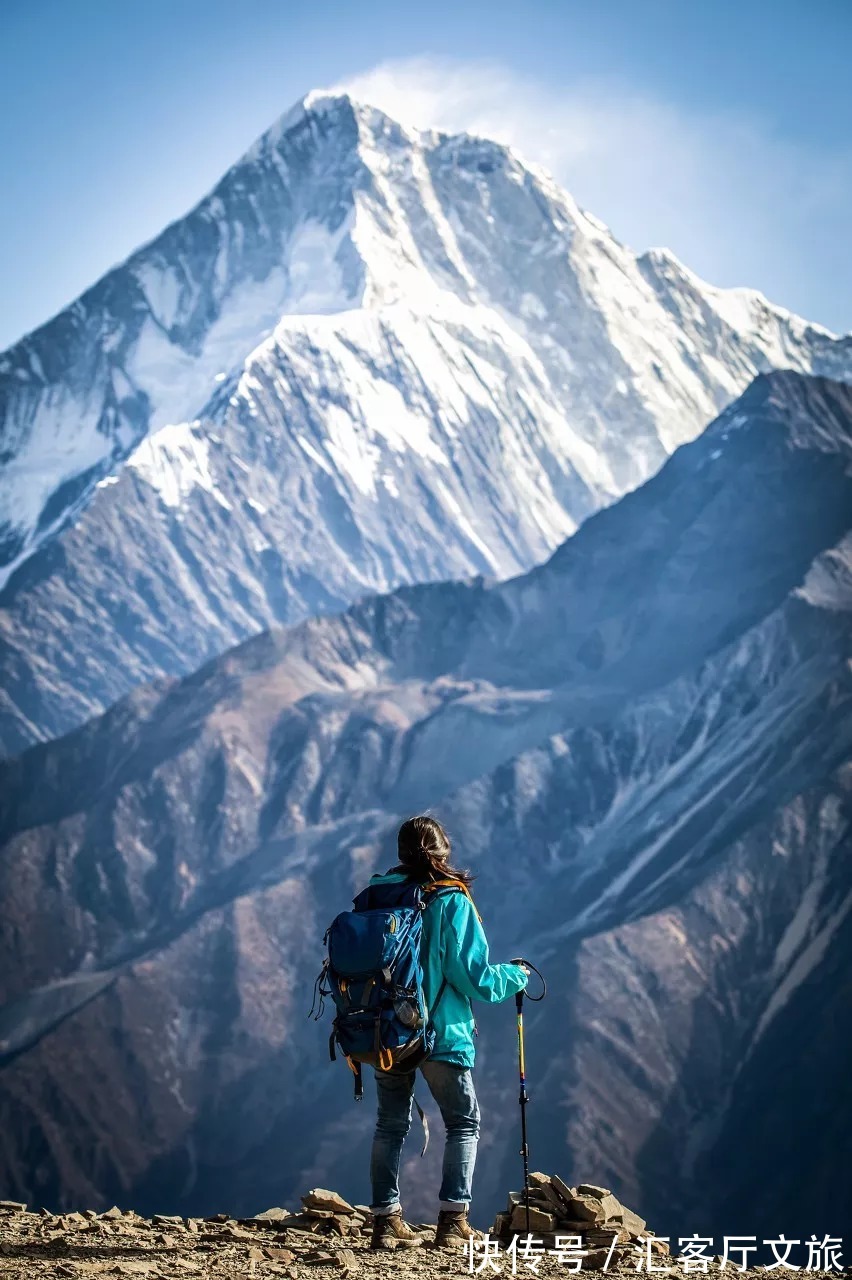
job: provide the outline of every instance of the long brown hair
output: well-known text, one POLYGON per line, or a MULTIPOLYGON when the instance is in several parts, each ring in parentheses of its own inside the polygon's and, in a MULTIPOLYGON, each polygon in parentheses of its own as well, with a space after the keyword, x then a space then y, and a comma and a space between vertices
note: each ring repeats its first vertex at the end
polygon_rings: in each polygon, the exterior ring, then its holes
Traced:
POLYGON ((475 877, 468 871, 456 868, 450 863, 451 843, 448 834, 438 821, 428 815, 419 815, 407 819, 401 826, 398 833, 398 849, 399 867, 417 880, 454 879, 469 887, 475 877))

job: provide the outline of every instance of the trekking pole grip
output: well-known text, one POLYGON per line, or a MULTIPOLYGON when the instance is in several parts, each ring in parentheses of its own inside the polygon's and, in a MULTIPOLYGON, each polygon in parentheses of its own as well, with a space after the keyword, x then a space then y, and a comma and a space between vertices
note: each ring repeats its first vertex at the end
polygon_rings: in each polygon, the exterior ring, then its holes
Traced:
POLYGON ((521 996, 526 994, 527 999, 538 1002, 545 997, 547 989, 545 980, 539 970, 528 960, 522 957, 517 957, 510 961, 511 964, 521 966, 529 974, 530 972, 535 973, 541 982, 542 989, 540 995, 536 996, 530 996, 527 987, 523 988, 520 992, 516 993, 516 1002, 519 1012, 521 1008, 521 996))

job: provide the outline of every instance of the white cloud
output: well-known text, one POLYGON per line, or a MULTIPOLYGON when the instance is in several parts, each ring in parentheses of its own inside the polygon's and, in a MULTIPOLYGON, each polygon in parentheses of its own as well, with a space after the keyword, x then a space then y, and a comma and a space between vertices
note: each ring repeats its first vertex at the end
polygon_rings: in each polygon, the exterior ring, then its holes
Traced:
POLYGON ((606 221, 618 237, 638 249, 665 244, 702 276, 720 285, 746 284, 761 289, 775 301, 825 324, 848 327, 852 272, 845 249, 847 216, 852 197, 852 154, 812 149, 778 136, 764 118, 725 111, 705 113, 685 109, 615 81, 584 80, 557 91, 531 81, 498 64, 465 64, 426 58, 386 62, 348 80, 343 88, 409 125, 483 134, 509 144, 525 158, 546 166, 582 205, 606 221))

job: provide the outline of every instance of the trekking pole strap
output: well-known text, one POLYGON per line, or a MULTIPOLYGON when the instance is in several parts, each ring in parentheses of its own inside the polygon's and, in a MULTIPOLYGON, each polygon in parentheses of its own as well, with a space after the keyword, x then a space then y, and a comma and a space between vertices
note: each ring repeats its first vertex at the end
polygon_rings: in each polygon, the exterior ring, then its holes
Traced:
POLYGON ((516 957, 509 962, 516 965, 523 965, 537 975, 542 985, 541 993, 537 996, 531 996, 526 989, 516 994, 516 1001, 519 996, 524 996, 533 1002, 538 1002, 545 998, 547 991, 546 981, 540 971, 528 960, 521 957, 516 957))

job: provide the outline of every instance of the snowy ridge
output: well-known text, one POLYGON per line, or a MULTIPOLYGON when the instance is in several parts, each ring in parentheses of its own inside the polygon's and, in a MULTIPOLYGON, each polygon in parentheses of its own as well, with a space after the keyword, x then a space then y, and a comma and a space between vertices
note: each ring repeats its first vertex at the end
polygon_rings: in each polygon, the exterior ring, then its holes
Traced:
POLYGON ((412 131, 346 96, 312 93, 272 127, 194 210, 112 272, 58 317, 0 356, 3 468, 0 474, 0 555, 8 573, 88 498, 95 483, 116 468, 145 433, 201 415, 218 373, 237 370, 283 317, 403 303, 418 315, 449 311, 458 301, 491 309, 534 346, 545 363, 555 409, 570 419, 589 400, 577 428, 592 448, 622 450, 631 415, 654 420, 647 445, 618 473, 609 498, 641 481, 670 449, 689 437, 760 368, 775 364, 838 374, 821 363, 836 358, 833 337, 744 291, 715 290, 657 251, 638 260, 540 170, 527 168, 507 149, 485 140, 412 131), (610 342, 623 367, 614 371, 601 345, 610 342), (546 217, 534 219, 531 201, 545 202, 546 217), (548 279, 551 264, 564 281, 548 279))

